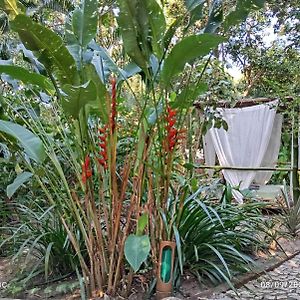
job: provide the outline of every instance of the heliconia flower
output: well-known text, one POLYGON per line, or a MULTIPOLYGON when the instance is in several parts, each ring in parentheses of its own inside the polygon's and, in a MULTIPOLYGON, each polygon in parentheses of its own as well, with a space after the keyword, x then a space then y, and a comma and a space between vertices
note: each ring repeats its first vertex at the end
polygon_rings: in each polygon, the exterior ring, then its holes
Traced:
POLYGON ((173 109, 169 106, 167 107, 168 117, 171 118, 177 115, 175 114, 177 113, 175 109, 173 109))
POLYGON ((107 126, 105 126, 103 127, 98 129, 99 133, 104 133, 102 134, 106 133, 107 130, 107 126))
POLYGON ((106 135, 99 135, 99 137, 100 141, 105 143, 106 141, 106 135))
POLYGON ((84 163, 82 165, 82 181, 85 185, 87 180, 87 179, 91 177, 92 175, 92 169, 90 167, 90 159, 89 155, 86 155, 84 163))
POLYGON ((168 152, 172 152, 174 149, 178 141, 183 138, 183 136, 184 130, 179 130, 175 128, 176 122, 176 117, 177 111, 169 106, 167 106, 167 114, 166 119, 167 123, 166 128, 167 133, 166 150, 168 152))
POLYGON ((104 150, 99 152, 104 159, 107 160, 108 156, 107 155, 107 151, 105 148, 104 150))
POLYGON ((175 125, 176 121, 175 119, 169 119, 168 121, 168 125, 166 125, 170 128, 175 125))
POLYGON ((106 125, 103 127, 98 129, 99 135, 98 137, 100 141, 98 144, 98 145, 100 149, 99 153, 100 157, 98 159, 99 164, 106 170, 107 168, 107 162, 108 158, 107 151, 107 132, 108 126, 106 125))

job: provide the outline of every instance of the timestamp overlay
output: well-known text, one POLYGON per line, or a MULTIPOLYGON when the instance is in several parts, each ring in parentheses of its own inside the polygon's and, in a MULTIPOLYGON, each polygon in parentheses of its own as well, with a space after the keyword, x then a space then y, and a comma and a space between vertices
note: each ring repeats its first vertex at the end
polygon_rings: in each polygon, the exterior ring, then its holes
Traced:
POLYGON ((271 289, 278 288, 291 290, 289 289, 299 289, 299 293, 300 291, 300 277, 299 280, 271 280, 273 279, 268 280, 264 280, 260 281, 260 288, 265 289, 271 289))

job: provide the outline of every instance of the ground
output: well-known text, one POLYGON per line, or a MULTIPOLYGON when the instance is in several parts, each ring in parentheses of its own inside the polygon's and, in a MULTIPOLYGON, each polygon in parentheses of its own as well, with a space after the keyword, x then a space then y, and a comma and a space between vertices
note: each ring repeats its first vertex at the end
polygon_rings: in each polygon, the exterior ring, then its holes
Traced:
POLYGON ((251 299, 278 299, 293 300, 300 299, 300 254, 296 255, 296 256, 280 265, 280 266, 256 279, 249 282, 235 292, 230 290, 225 293, 214 295, 207 299, 214 300, 251 299))
MULTIPOLYGON (((236 292, 231 290, 224 284, 211 289, 200 288, 197 282, 193 277, 186 274, 182 284, 180 293, 176 293, 177 299, 206 300, 234 300, 239 299, 243 300, 252 299, 282 299, 293 300, 300 299, 300 239, 293 241, 286 240, 281 242, 287 256, 280 251, 273 251, 270 256, 262 256, 257 259, 258 268, 252 273, 242 275, 235 278, 236 292), (262 270, 267 270, 267 272, 262 272, 262 270)), ((57 283, 45 288, 49 289, 53 292, 47 295, 44 290, 32 295, 26 292, 18 295, 15 299, 49 299, 53 300, 72 299, 79 299, 78 295, 59 295, 55 292, 59 284, 70 285, 72 281, 68 281, 63 283, 57 283)), ((8 258, 0 258, 0 297, 3 290, 3 283, 8 282, 14 276, 15 268, 9 262, 8 258)), ((144 300, 146 295, 137 293, 128 298, 131 300, 144 300)))

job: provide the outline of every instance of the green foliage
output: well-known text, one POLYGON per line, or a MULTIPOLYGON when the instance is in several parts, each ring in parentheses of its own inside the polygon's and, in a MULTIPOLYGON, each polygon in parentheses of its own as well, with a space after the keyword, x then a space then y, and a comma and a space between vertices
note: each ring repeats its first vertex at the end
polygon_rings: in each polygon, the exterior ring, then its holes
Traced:
POLYGON ((18 2, 15 0, 0 0, 0 8, 5 11, 7 15, 11 16, 12 18, 19 14, 20 11, 17 4, 18 2))
POLYGON ((119 2, 120 13, 118 18, 118 22, 122 36, 125 50, 132 60, 142 69, 146 72, 149 65, 151 54, 156 54, 157 58, 161 58, 164 51, 162 46, 165 27, 165 20, 163 12, 156 0, 145 1, 137 0, 120 0, 119 2))
MULTIPOLYGON (((178 176, 184 158, 179 157, 180 151, 167 144, 170 134, 176 139, 193 103, 206 89, 207 85, 202 83, 207 63, 203 64, 201 60, 226 39, 221 36, 209 33, 218 30, 223 19, 223 11, 216 1, 212 2, 202 28, 205 33, 190 34, 195 30, 193 26, 201 16, 205 1, 186 1, 191 24, 184 24, 185 16, 181 17, 167 29, 164 12, 160 5, 155 1, 130 0, 118 1, 119 12, 118 27, 111 30, 102 18, 97 24, 97 1, 83 1, 66 24, 65 31, 66 45, 60 35, 24 15, 17 15, 12 24, 27 50, 33 51, 32 60, 44 66, 55 89, 55 95, 47 105, 40 103, 35 90, 11 92, 11 87, 5 87, 14 99, 19 97, 21 109, 10 103, 10 119, 19 118, 42 138, 38 143, 47 157, 43 164, 32 164, 20 153, 23 169, 31 171, 40 187, 43 200, 32 207, 28 205, 17 206, 20 223, 5 228, 8 237, 4 243, 13 245, 16 258, 26 249, 28 259, 35 254, 37 262, 24 279, 24 284, 42 272, 46 281, 60 273, 76 272, 79 279, 82 295, 106 288, 109 294, 115 295, 122 281, 130 291, 130 280, 125 280, 129 265, 122 265, 125 257, 134 272, 138 271, 151 253, 155 258, 159 239, 176 240, 179 266, 182 274, 184 264, 199 274, 215 280, 230 280, 232 276, 231 269, 234 264, 238 264, 237 268, 250 260, 242 250, 256 242, 251 225, 254 218, 245 206, 241 208, 225 203, 221 206, 206 205, 197 198, 200 192, 187 199, 187 188, 181 193, 178 176), (45 112, 38 117, 32 114, 32 102, 38 102, 45 112), (117 85, 112 84, 111 96, 107 91, 111 72, 118 76, 117 85), (103 36, 102 29, 112 31, 113 42, 103 36), (97 45, 96 40, 100 35, 102 44, 107 42, 109 51, 97 45), (126 118, 121 113, 125 110, 130 111, 130 117, 126 118), (122 143, 126 143, 126 150, 121 153, 122 143), (179 196, 172 202, 176 188, 179 196), (143 211, 143 215, 136 221, 136 215, 143 211), (140 87, 135 88, 132 82, 138 82, 140 87), (186 80, 186 73, 191 70, 191 74, 186 80), (170 108, 171 103, 176 107, 176 111, 170 108), (249 226, 242 226, 247 219, 249 226)), ((9 122, 11 134, 27 147, 24 151, 35 149, 36 145, 26 144, 17 133, 23 127, 9 122)), ((22 78, 31 84, 35 77, 27 73, 22 78)), ((21 77, 15 68, 10 74, 21 77)), ((109 26, 114 26, 114 20, 111 14, 109 26)), ((193 190, 198 185, 194 179, 193 190)))
POLYGON ((78 43, 81 47, 86 47, 91 40, 95 37, 97 31, 97 27, 98 13, 97 15, 98 7, 98 0, 82 0, 80 8, 75 9, 73 13, 72 20, 73 31, 77 39, 78 43))
POLYGON ((34 52, 40 62, 44 65, 47 70, 48 74, 54 74, 61 83, 62 84, 74 84, 78 83, 78 74, 76 68, 75 61, 65 46, 63 40, 57 34, 43 26, 34 22, 28 17, 24 15, 18 15, 11 23, 12 29, 18 33, 21 40, 26 48, 34 52))
POLYGON ((53 85, 50 80, 46 77, 42 75, 35 73, 29 71, 21 67, 9 65, 0 65, 0 73, 3 73, 8 75, 15 79, 20 80, 25 84, 29 84, 38 86, 39 87, 50 94, 54 94, 54 89, 53 85))
POLYGON ((185 0, 185 5, 190 14, 190 18, 189 22, 188 27, 192 25, 196 21, 202 18, 203 16, 203 7, 206 1, 204 0, 185 0))
POLYGON ((185 263, 198 277, 202 281, 208 280, 217 283, 225 280, 230 285, 235 272, 246 271, 253 262, 248 254, 251 248, 260 243, 256 234, 256 226, 261 220, 261 214, 259 210, 266 204, 262 203, 251 203, 239 205, 234 204, 218 205, 212 205, 206 200, 196 197, 190 197, 185 203, 180 222, 179 229, 180 236, 183 242, 183 250, 185 263))
POLYGON ((288 188, 285 182, 284 183, 284 187, 282 191, 283 198, 284 202, 281 206, 282 211, 281 216, 281 218, 283 222, 283 224, 288 231, 293 237, 297 237, 299 235, 300 231, 300 197, 299 199, 295 199, 289 195, 288 188))
POLYGON ((11 136, 17 140, 24 149, 25 152, 30 158, 39 163, 43 162, 46 156, 44 147, 42 142, 39 137, 38 137, 31 132, 27 129, 17 124, 7 121, 0 120, 0 132, 2 132, 11 136))
POLYGON ((91 81, 83 85, 79 86, 65 85, 64 89, 68 96, 63 99, 62 105, 66 113, 69 114, 75 118, 75 119, 79 117, 79 114, 81 111, 88 103, 95 102, 97 98, 97 92, 95 84, 91 81))
POLYGON ((94 65, 90 64, 86 64, 84 70, 88 79, 89 81, 90 79, 90 84, 93 83, 96 88, 95 95, 91 95, 91 99, 87 101, 89 107, 93 113, 100 116, 103 123, 107 123, 108 121, 108 115, 107 98, 108 96, 106 88, 103 82, 98 75, 94 65), (96 101, 93 101, 96 95, 96 101))
POLYGON ((190 36, 185 38, 174 46, 170 53, 165 60, 164 65, 162 72, 162 79, 165 84, 168 85, 174 76, 183 71, 185 64, 188 63, 197 58, 200 58, 208 54, 211 50, 217 46, 222 42, 226 40, 223 37, 207 33, 205 34, 190 36))
POLYGON ((234 11, 231 12, 226 18, 224 24, 224 29, 227 30, 232 26, 236 25, 240 23, 246 19, 246 18, 252 10, 257 10, 263 8, 265 3, 265 0, 249 0, 251 1, 245 0, 238 0, 234 11))
POLYGON ((208 87, 206 83, 198 83, 193 86, 191 85, 187 87, 184 88, 176 97, 173 103, 172 104, 173 107, 178 108, 188 108, 192 106, 194 102, 198 99, 200 95, 204 94, 207 91, 208 87))
POLYGON ((142 235, 143 232, 148 224, 148 218, 149 218, 148 214, 143 214, 138 220, 136 234, 138 236, 142 235))
POLYGON ((18 189, 33 176, 33 174, 29 172, 23 172, 17 175, 17 176, 11 184, 7 186, 7 197, 10 198, 11 198, 18 189))
POLYGON ((207 33, 212 33, 217 31, 221 25, 223 21, 224 18, 223 13, 223 6, 222 1, 216 0, 214 0, 212 5, 211 9, 206 26, 204 32, 207 33))
POLYGON ((125 255, 126 259, 132 268, 134 272, 138 271, 142 264, 147 258, 150 252, 150 241, 148 236, 146 235, 139 236, 131 234, 127 238, 125 244, 125 255))
POLYGON ((10 209, 17 214, 19 221, 0 228, 5 237, 0 245, 2 247, 10 245, 10 251, 14 251, 13 261, 20 261, 20 268, 19 272, 13 282, 18 282, 18 286, 23 288, 28 285, 33 278, 37 276, 42 276, 43 273, 46 274, 45 281, 51 278, 59 278, 63 275, 70 274, 75 271, 75 267, 78 263, 75 253, 72 248, 66 232, 55 211, 54 207, 46 207, 44 208, 36 203, 30 203, 29 198, 25 204, 11 202, 10 209))

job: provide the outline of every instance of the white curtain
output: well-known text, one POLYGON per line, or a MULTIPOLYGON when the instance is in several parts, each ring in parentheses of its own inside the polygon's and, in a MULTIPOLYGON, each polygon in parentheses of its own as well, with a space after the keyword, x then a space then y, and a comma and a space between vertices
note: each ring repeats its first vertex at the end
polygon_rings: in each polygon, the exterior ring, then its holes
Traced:
MULTIPOLYGON (((270 140, 266 151, 262 161, 261 167, 268 167, 273 168, 276 166, 280 149, 281 141, 281 136, 283 117, 281 114, 276 114, 274 121, 273 127, 270 140)), ((271 179, 273 172, 274 171, 258 171, 256 174, 254 179, 254 183, 262 185, 264 185, 271 179)))
MULTIPOLYGON (((203 136, 203 142, 204 160, 205 162, 203 163, 207 166, 214 166, 216 161, 216 154, 211 136, 209 133, 208 133, 203 136)), ((214 173, 214 170, 212 169, 207 169, 206 171, 209 176, 212 177, 214 173)))
MULTIPOLYGON (((255 168, 260 167, 267 148, 269 143, 270 138, 276 113, 276 108, 278 101, 274 101, 270 103, 243 108, 223 109, 217 109, 228 124, 228 132, 223 129, 211 128, 208 132, 210 135, 218 158, 221 166, 236 167, 248 167, 255 168)), ((242 190, 248 188, 256 175, 256 171, 223 170, 224 177, 233 187, 238 186, 242 190)), ((232 192, 236 200, 241 203, 243 202, 243 195, 237 191, 232 192)))

